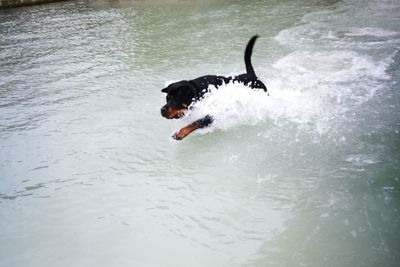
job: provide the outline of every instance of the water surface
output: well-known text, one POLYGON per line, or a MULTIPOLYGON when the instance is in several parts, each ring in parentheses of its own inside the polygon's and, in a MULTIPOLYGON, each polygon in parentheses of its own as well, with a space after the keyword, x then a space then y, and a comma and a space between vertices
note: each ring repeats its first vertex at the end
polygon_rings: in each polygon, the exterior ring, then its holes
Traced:
POLYGON ((95 3, 72 1, 0 11, 0 266, 398 266, 400 259, 400 164, 400 94, 400 4, 396 1, 200 1, 118 1, 95 3), (244 72, 243 54, 245 45, 253 33, 261 36, 254 47, 253 62, 256 72, 269 88, 269 95, 249 90, 238 84, 225 86, 207 96, 190 115, 179 121, 166 120, 160 116, 160 108, 165 102, 161 89, 169 82, 209 74, 231 75, 244 72), (211 129, 200 131, 179 142, 172 140, 171 135, 181 127, 207 112, 213 114, 217 120, 211 129))

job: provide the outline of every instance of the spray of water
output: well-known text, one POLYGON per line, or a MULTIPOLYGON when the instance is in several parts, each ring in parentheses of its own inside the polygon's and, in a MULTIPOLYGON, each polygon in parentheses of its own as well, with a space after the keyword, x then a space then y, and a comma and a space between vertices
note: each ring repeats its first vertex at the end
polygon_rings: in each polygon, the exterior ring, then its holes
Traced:
POLYGON ((342 50, 339 51, 321 51, 317 52, 305 51, 297 51, 283 57, 272 65, 272 79, 267 81, 269 93, 266 93, 262 90, 252 90, 240 83, 230 83, 222 86, 217 89, 210 86, 209 91, 202 100, 193 104, 190 112, 185 116, 183 123, 185 124, 207 115, 213 116, 215 120, 212 126, 208 131, 216 129, 226 130, 242 125, 254 125, 266 123, 277 125, 288 122, 303 125, 310 125, 317 133, 322 134, 329 130, 336 118, 366 102, 383 86, 382 81, 389 79, 385 71, 390 64, 392 56, 375 62, 373 58, 352 51, 342 50))
POLYGON ((193 104, 192 109, 180 123, 186 124, 206 115, 212 115, 215 121, 211 127, 202 133, 215 129, 226 130, 242 125, 253 125, 266 124, 279 127, 288 123, 318 135, 325 134, 331 130, 341 128, 349 114, 354 114, 359 107, 368 103, 378 91, 386 86, 391 79, 386 71, 393 62, 395 48, 400 42, 400 32, 382 28, 378 24, 371 27, 349 26, 347 22, 337 15, 334 10, 310 13, 304 17, 299 25, 281 31, 273 38, 277 45, 293 51, 283 55, 271 65, 258 65, 257 72, 261 80, 268 86, 269 95, 262 91, 252 90, 241 84, 235 83, 226 84, 218 88, 210 88, 204 99, 193 104))

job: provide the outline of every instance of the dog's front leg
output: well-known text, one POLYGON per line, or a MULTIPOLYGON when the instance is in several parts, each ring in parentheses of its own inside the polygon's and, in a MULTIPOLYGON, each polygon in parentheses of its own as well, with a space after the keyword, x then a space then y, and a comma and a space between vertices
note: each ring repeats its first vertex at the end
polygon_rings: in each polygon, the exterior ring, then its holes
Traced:
POLYGON ((213 118, 209 115, 205 116, 205 117, 198 120, 181 129, 172 136, 173 138, 177 140, 181 140, 184 138, 192 132, 198 129, 204 128, 209 126, 213 121, 213 118))

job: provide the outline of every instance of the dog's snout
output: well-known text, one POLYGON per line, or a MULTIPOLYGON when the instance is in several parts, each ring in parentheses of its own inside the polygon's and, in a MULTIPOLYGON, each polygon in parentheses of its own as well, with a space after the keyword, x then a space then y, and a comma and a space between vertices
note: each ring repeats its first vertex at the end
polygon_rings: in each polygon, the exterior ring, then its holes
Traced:
POLYGON ((161 108, 161 115, 164 117, 168 116, 167 115, 167 109, 165 106, 161 108))

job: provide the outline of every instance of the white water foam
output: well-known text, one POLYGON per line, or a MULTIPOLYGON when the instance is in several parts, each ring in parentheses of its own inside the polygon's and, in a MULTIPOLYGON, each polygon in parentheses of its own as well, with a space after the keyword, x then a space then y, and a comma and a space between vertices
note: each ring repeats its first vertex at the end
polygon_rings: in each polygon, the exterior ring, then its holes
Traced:
POLYGON ((374 97, 377 91, 384 87, 391 78, 386 72, 393 60, 395 54, 391 48, 399 42, 399 32, 375 26, 369 26, 361 27, 349 24, 341 19, 341 13, 336 10, 309 13, 303 17, 301 24, 281 31, 274 39, 278 45, 293 50, 288 54, 284 55, 270 66, 262 66, 268 69, 269 76, 265 78, 261 68, 255 69, 268 88, 269 95, 262 91, 252 90, 241 84, 233 83, 221 86, 218 90, 209 87, 210 92, 205 95, 204 99, 193 104, 192 109, 182 121, 186 124, 206 115, 214 116, 215 121, 209 130, 218 129, 226 130, 241 125, 255 125, 265 123, 271 123, 278 126, 287 123, 293 123, 319 134, 324 134, 334 127, 344 127, 339 124, 346 120, 346 112, 354 113, 358 106, 365 104, 374 97), (334 121, 341 119, 340 123, 334 121))
POLYGON ((344 35, 349 36, 366 36, 385 37, 389 37, 398 36, 399 34, 398 32, 387 30, 381 28, 371 27, 367 27, 363 28, 359 27, 351 27, 347 33, 344 33, 344 35))
POLYGON ((340 50, 336 51, 296 51, 287 55, 275 62, 272 66, 272 79, 266 82, 268 86, 268 94, 261 90, 252 90, 240 83, 230 83, 217 88, 209 87, 210 92, 206 94, 202 100, 193 104, 191 109, 183 119, 183 123, 187 124, 206 115, 212 115, 215 120, 212 126, 206 132, 216 129, 226 130, 242 125, 256 125, 262 123, 272 123, 276 125, 289 122, 313 128, 319 135, 327 132, 331 127, 330 123, 338 117, 371 99, 382 86, 382 81, 389 79, 386 70, 391 61, 391 57, 380 61, 374 61, 371 57, 347 50, 340 50))

